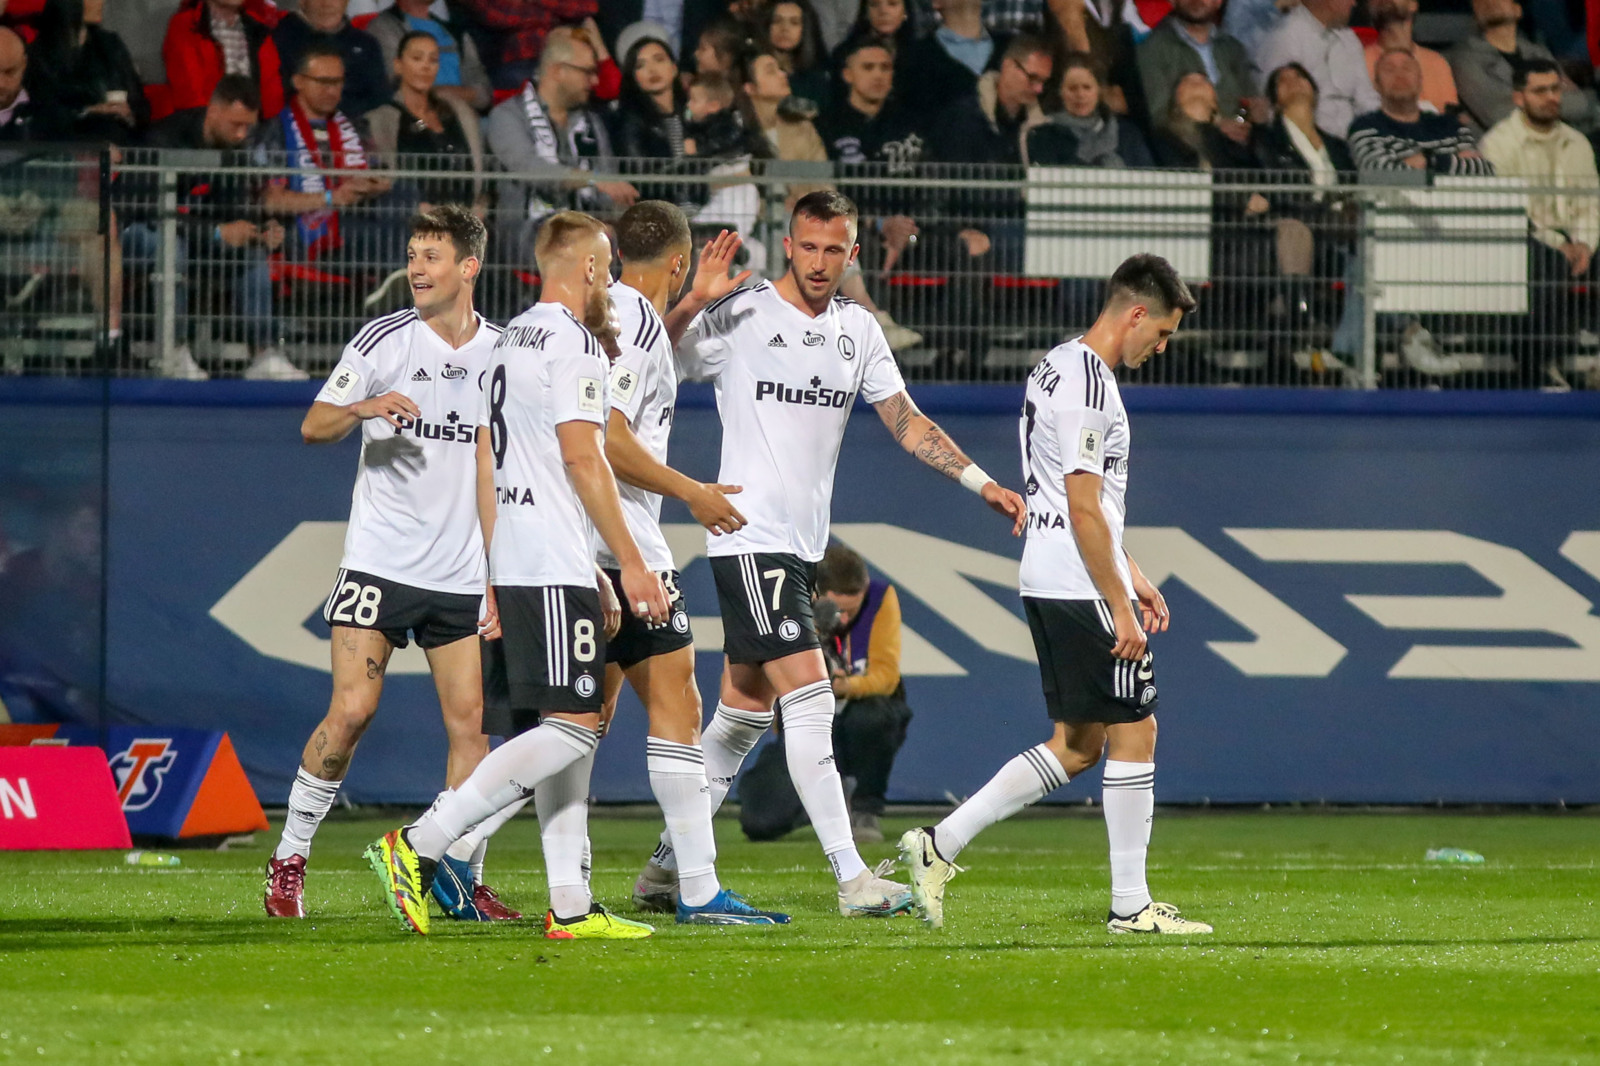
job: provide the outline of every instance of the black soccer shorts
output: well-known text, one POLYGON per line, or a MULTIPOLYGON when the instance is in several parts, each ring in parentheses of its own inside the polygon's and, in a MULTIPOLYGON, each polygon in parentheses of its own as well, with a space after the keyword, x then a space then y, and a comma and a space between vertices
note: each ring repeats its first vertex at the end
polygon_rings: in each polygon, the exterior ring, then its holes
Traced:
POLYGON ((452 594, 422 589, 359 571, 341 569, 323 610, 323 618, 329 625, 378 631, 396 648, 405 648, 409 645, 408 634, 414 635, 420 647, 430 649, 444 646, 476 634, 483 598, 482 594, 452 594))
POLYGON ((1152 656, 1148 651, 1141 661, 1122 660, 1111 654, 1116 642, 1110 609, 1103 600, 1059 600, 1024 596, 1023 601, 1039 663, 1047 711, 1051 720, 1072 724, 1093 723, 1116 724, 1140 721, 1156 711, 1158 704, 1152 656))
POLYGON ((608 641, 606 661, 626 669, 642 661, 692 645, 693 638, 679 583, 678 571, 664 571, 659 574, 668 595, 671 612, 669 622, 653 627, 633 613, 622 587, 620 570, 606 569, 606 573, 619 602, 623 605, 621 626, 618 633, 608 641))
POLYGON ((814 627, 812 604, 815 564, 788 553, 761 553, 710 558, 724 630, 724 652, 732 664, 760 664, 802 651, 821 648, 814 627))
POLYGON ((607 651, 599 593, 593 588, 566 586, 495 586, 502 639, 482 641, 484 688, 483 733, 511 737, 536 726, 541 712, 599 713, 603 702, 603 675, 607 651))

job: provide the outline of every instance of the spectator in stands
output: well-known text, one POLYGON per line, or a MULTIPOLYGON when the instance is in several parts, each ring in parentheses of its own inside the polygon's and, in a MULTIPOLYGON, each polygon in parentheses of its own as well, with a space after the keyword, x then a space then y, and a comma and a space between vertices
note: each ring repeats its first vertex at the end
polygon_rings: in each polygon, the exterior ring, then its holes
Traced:
POLYGON ((1379 109, 1380 102, 1367 68, 1363 45, 1348 25, 1355 0, 1302 0, 1263 41, 1255 58, 1258 71, 1270 71, 1296 61, 1307 71, 1319 87, 1317 125, 1343 137, 1355 116, 1379 109))
POLYGON ((980 76, 998 69, 1010 38, 990 35, 982 21, 982 0, 936 0, 943 22, 934 32, 915 42, 897 57, 897 73, 902 84, 910 84, 913 77, 918 87, 918 102, 927 114, 939 114, 957 101, 975 94, 980 76))
POLYGON ((1029 128, 1024 141, 1024 162, 1033 165, 1114 168, 1147 168, 1155 166, 1152 154, 1142 133, 1132 120, 1115 114, 1102 102, 1103 84, 1096 61, 1084 53, 1073 53, 1064 58, 1060 86, 1063 109, 1049 116, 1049 121, 1029 128))
POLYGON ((176 111, 207 106, 214 89, 225 74, 239 74, 251 78, 259 88, 262 118, 275 118, 283 106, 284 95, 278 51, 271 35, 278 18, 277 10, 263 0, 185 0, 169 22, 162 52, 172 106, 176 111))
POLYGON ((606 0, 596 16, 607 41, 613 41, 612 51, 620 58, 628 51, 620 45, 621 31, 636 23, 648 20, 662 28, 669 50, 676 56, 684 56, 698 41, 705 27, 720 17, 726 17, 730 7, 726 0, 606 0))
POLYGON ((1595 250, 1600 247, 1600 181, 1591 144, 1582 134, 1560 120, 1563 76, 1554 60, 1535 58, 1514 68, 1514 111, 1483 136, 1480 149, 1499 175, 1526 178, 1531 186, 1544 189, 1571 188, 1575 194, 1539 193, 1529 197, 1530 249, 1530 280, 1534 283, 1532 312, 1536 335, 1550 338, 1538 361, 1547 365, 1547 377, 1558 385, 1565 384, 1550 345, 1567 343, 1576 327, 1593 328, 1595 303, 1592 296, 1581 298, 1573 291, 1572 280, 1595 278, 1595 250))
POLYGON ((1155 102, 1146 98, 1136 55, 1137 40, 1150 32, 1140 18, 1132 0, 1050 0, 1051 9, 1060 28, 1060 52, 1083 52, 1094 56, 1107 74, 1103 100, 1114 113, 1131 116, 1138 123, 1148 123, 1155 102))
POLYGON ((51 100, 56 107, 76 117, 63 135, 71 140, 125 145, 134 142, 150 122, 150 111, 141 80, 126 47, 117 35, 101 27, 106 0, 53 0, 38 22, 39 35, 33 45, 29 74, 31 96, 51 100))
POLYGON ((479 40, 495 89, 518 89, 538 75, 540 58, 547 36, 558 27, 575 25, 594 18, 599 8, 598 0, 458 0, 459 5, 468 13, 478 30, 479 40))
MULTIPOLYGON (((789 162, 825 163, 829 157, 813 121, 784 112, 780 107, 791 94, 787 77, 778 56, 770 51, 760 51, 748 58, 742 103, 748 124, 763 133, 772 150, 772 158, 789 162)), ((786 203, 789 210, 800 197, 825 186, 808 183, 790 183, 787 188, 786 203)))
POLYGON ((1376 68, 1377 86, 1381 99, 1381 109, 1358 117, 1350 126, 1350 148, 1356 163, 1361 170, 1412 170, 1451 175, 1491 175, 1494 169, 1478 150, 1473 132, 1454 118, 1423 112, 1420 108, 1421 66, 1410 52, 1396 50, 1381 56, 1376 68))
MULTIPOLYGON (((208 378, 192 355, 188 306, 191 288, 220 283, 230 294, 233 324, 243 325, 245 342, 257 353, 269 351, 274 341, 273 300, 268 255, 282 246, 286 232, 278 221, 264 218, 252 202, 248 181, 211 170, 177 177, 178 229, 176 253, 178 269, 174 311, 177 322, 178 346, 162 355, 158 370, 163 377, 191 380, 208 378)), ((248 163, 241 153, 250 140, 259 116, 259 91, 248 76, 237 74, 223 76, 206 107, 181 110, 149 128, 144 144, 155 149, 206 150, 221 152, 221 168, 248 163)), ((122 232, 122 246, 127 266, 148 277, 151 303, 161 298, 155 269, 160 253, 159 219, 149 217, 132 220, 122 232)), ((143 182, 138 195, 126 197, 153 215, 156 205, 155 181, 143 182)))
POLYGON ((47 102, 36 102, 25 87, 28 58, 24 43, 19 35, 9 27, 0 27, 0 143, 46 141, 61 138, 69 121, 68 117, 60 113, 47 102))
POLYGON ((1252 143, 1261 167, 1273 171, 1302 171, 1308 173, 1311 184, 1324 187, 1338 185, 1339 175, 1354 172, 1356 168, 1347 143, 1341 138, 1318 126, 1315 119, 1318 88, 1310 73, 1298 63, 1290 63, 1271 72, 1266 84, 1267 96, 1274 110, 1274 116, 1270 122, 1256 128, 1252 143))
POLYGON ((714 73, 737 79, 745 52, 755 46, 748 27, 733 19, 719 19, 706 26, 698 38, 693 55, 696 73, 714 73))
POLYGON ((835 698, 843 702, 834 722, 834 741, 840 775, 855 780, 850 802, 852 827, 857 842, 878 843, 884 839, 879 820, 885 808, 885 796, 896 754, 905 740, 912 713, 906 701, 901 669, 902 619, 896 588, 881 578, 871 578, 864 558, 844 545, 831 544, 816 569, 817 596, 832 601, 838 612, 837 626, 827 638, 833 663, 832 686, 835 698))
MULTIPOLYGON (((1299 0, 1230 0, 1225 5, 1221 25, 1222 31, 1240 43, 1252 57, 1258 55, 1262 42, 1279 24, 1287 11, 1298 5, 1299 0)), ((1256 69, 1258 77, 1262 72, 1258 65, 1256 69)))
POLYGON ((1368 9, 1378 35, 1377 40, 1364 46, 1369 76, 1374 78, 1377 61, 1386 52, 1395 50, 1408 51, 1416 57, 1422 69, 1422 104, 1436 113, 1444 114, 1458 105, 1457 91, 1449 62, 1439 52, 1417 44, 1413 37, 1414 22, 1419 6, 1418 0, 1369 0, 1368 9))
POLYGON ((1168 101, 1179 78, 1190 73, 1203 73, 1216 89, 1221 113, 1226 116, 1252 119, 1223 127, 1227 133, 1242 143, 1250 137, 1251 121, 1261 121, 1267 116, 1259 101, 1251 62, 1243 46, 1218 28, 1223 0, 1177 0, 1171 13, 1159 22, 1137 49, 1138 64, 1147 101, 1168 101))
MULTIPOLYGON (((371 35, 352 26, 346 16, 347 0, 301 0, 300 9, 284 17, 272 33, 284 72, 291 74, 300 68, 300 57, 312 43, 330 45, 341 55, 344 67, 344 94, 339 103, 339 111, 348 116, 359 117, 390 99, 391 77, 383 62, 382 49, 371 35)), ((291 78, 286 77, 286 96, 291 78)))
MULTIPOLYGON (((359 119, 353 119, 338 108, 344 92, 344 61, 337 44, 315 40, 300 51, 299 64, 292 81, 293 94, 276 120, 264 123, 256 143, 255 160, 262 165, 282 165, 284 159, 292 170, 288 177, 269 180, 261 201, 268 215, 295 220, 286 238, 286 253, 301 261, 339 266, 342 262, 387 264, 381 222, 342 210, 368 203, 389 192, 389 180, 375 176, 324 176, 315 169, 366 170, 373 164, 370 142, 359 119)), ((275 349, 258 355, 244 375, 250 379, 303 380, 308 375, 275 349)))
POLYGON ((823 47, 817 15, 808 0, 779 0, 767 9, 763 26, 766 44, 777 57, 788 78, 791 94, 800 104, 799 110, 809 111, 809 118, 828 108, 830 94, 829 75, 826 65, 827 55, 823 47))
POLYGON ((892 54, 899 55, 909 49, 916 39, 915 26, 908 13, 906 0, 861 0, 855 24, 845 40, 833 54, 831 65, 836 72, 841 71, 855 44, 867 38, 874 38, 889 44, 892 54))
POLYGON ((427 0, 395 0, 368 23, 364 29, 379 43, 385 70, 393 70, 399 54, 401 38, 409 32, 421 31, 432 35, 439 46, 439 71, 433 90, 436 95, 458 99, 476 111, 486 111, 492 101, 491 83, 475 43, 462 25, 451 19, 447 7, 442 15, 436 15, 427 0))
POLYGON ((774 149, 763 132, 748 125, 738 105, 739 97, 733 86, 722 74, 696 74, 688 87, 684 129, 684 150, 686 155, 707 160, 731 160, 739 157, 761 159, 774 157, 774 149))
POLYGON ((532 263, 532 243, 540 221, 554 211, 570 208, 594 212, 621 211, 639 199, 636 188, 626 182, 593 177, 592 168, 611 169, 614 157, 608 130, 600 114, 588 105, 598 74, 598 59, 589 42, 573 27, 558 27, 545 38, 536 80, 491 110, 488 121, 488 139, 491 150, 504 168, 518 176, 500 182, 499 211, 507 226, 506 243, 521 263, 532 263))
POLYGON ((367 115, 372 140, 380 158, 402 169, 450 172, 450 176, 420 181, 418 211, 429 212, 437 205, 451 203, 471 207, 482 217, 488 205, 483 178, 483 144, 478 115, 458 96, 441 94, 436 84, 441 55, 437 39, 428 31, 410 31, 401 38, 394 68, 400 84, 392 100, 367 115))
MULTIPOLYGON (((1161 124, 1154 133, 1151 147, 1158 166, 1173 168, 1228 171, 1255 169, 1257 164, 1254 154, 1248 146, 1240 144, 1227 127, 1236 123, 1236 117, 1221 114, 1215 88, 1203 73, 1191 73, 1180 78, 1176 84, 1161 124)), ((1246 210, 1247 215, 1263 214, 1268 208, 1267 200, 1253 193, 1246 210)))
POLYGON ((612 142, 618 155, 625 158, 680 159, 684 156, 684 113, 689 101, 665 29, 653 23, 637 22, 623 30, 617 39, 617 47, 622 58, 623 86, 616 104, 611 111, 612 142))
MULTIPOLYGON (((1515 63, 1553 58, 1548 50, 1522 36, 1517 30, 1522 8, 1513 0, 1473 0, 1473 14, 1480 33, 1458 43, 1448 54, 1459 96, 1473 126, 1480 131, 1489 129, 1514 111, 1512 73, 1515 63)), ((1600 105, 1591 91, 1581 90, 1564 76, 1563 83, 1561 120, 1588 136, 1600 131, 1600 105)))

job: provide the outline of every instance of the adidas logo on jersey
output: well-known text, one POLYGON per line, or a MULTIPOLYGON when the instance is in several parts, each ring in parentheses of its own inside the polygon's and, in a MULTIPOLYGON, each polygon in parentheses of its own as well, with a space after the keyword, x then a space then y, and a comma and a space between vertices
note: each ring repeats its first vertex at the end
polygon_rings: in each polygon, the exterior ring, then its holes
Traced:
POLYGON ((777 333, 768 343, 768 348, 786 348, 787 344, 782 335, 777 333))
POLYGON ((425 368, 419 368, 411 378, 412 382, 427 382, 432 380, 425 368))

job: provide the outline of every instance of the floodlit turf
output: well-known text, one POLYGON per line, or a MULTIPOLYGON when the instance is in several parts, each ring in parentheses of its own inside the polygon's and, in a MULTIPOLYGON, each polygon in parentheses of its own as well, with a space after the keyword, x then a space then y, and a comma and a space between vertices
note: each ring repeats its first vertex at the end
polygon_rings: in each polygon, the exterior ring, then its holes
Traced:
MULTIPOLYGON (((319 836, 308 882, 309 921, 268 921, 260 911, 260 870, 268 844, 232 853, 185 853, 181 870, 126 867, 117 853, 0 855, 0 1062, 298 1062, 827 1063, 1089 1062, 1561 1063, 1600 1058, 1600 820, 1584 816, 1319 815, 1256 813, 1158 816, 1151 880, 1157 895, 1218 926, 1216 936, 1192 942, 1107 935, 1104 826, 1088 817, 1024 819, 994 828, 961 857, 970 870, 951 884, 942 934, 911 920, 841 920, 814 839, 805 832, 782 844, 750 845, 719 820, 724 881, 761 904, 794 912, 793 926, 766 930, 660 927, 651 942, 545 942, 536 926, 468 926, 435 919, 429 939, 403 934, 385 907, 359 851, 389 825, 371 820, 330 822, 319 836), (1472 847, 1489 857, 1480 869, 1424 864, 1426 847, 1472 847)), ((647 821, 595 819, 596 890, 626 914, 629 887, 656 829, 647 821)), ((533 915, 544 896, 535 824, 523 817, 500 834, 490 852, 490 882, 533 915)))

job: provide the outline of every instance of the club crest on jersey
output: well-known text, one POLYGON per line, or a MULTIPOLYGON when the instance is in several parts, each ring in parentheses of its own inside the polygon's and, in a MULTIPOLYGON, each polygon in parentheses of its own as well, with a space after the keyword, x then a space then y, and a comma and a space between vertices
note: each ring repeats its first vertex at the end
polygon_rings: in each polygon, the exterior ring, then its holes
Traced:
POLYGON ((418 368, 411 378, 411 382, 430 382, 432 379, 425 368, 418 368))
POLYGON ((442 378, 448 380, 458 380, 463 379, 467 376, 467 372, 466 368, 446 363, 441 373, 442 378))
POLYGON ((803 345, 807 347, 814 347, 823 345, 825 342, 825 337, 821 334, 806 329, 803 340, 803 345))
POLYGON ((768 343, 768 348, 787 348, 788 346, 781 334, 776 334, 768 343))
POLYGON ((849 337, 845 335, 840 335, 837 344, 839 352, 846 361, 854 360, 856 354, 853 340, 849 337))
POLYGON ((124 811, 142 811, 156 800, 161 790, 165 775, 177 759, 178 753, 169 739, 141 739, 134 739, 126 749, 110 757, 108 762, 118 786, 118 797, 124 811))

